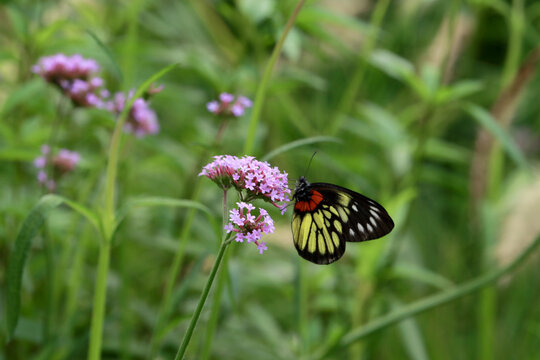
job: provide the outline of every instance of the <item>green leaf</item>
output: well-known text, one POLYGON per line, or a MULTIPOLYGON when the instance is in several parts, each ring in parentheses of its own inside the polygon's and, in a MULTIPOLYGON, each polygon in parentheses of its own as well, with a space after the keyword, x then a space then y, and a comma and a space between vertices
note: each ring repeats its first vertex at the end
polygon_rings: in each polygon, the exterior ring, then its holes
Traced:
POLYGON ((439 89, 436 95, 436 102, 440 104, 458 100, 471 95, 480 91, 484 88, 482 82, 475 80, 463 80, 451 86, 446 87, 439 89))
POLYGON ((340 14, 319 6, 308 6, 299 15, 297 19, 297 26, 305 26, 312 25, 321 27, 321 24, 328 24, 351 29, 356 31, 362 34, 372 36, 376 34, 376 29, 371 24, 367 24, 358 18, 344 14, 340 14))
POLYGON ((497 122, 492 116, 491 114, 484 109, 472 103, 465 103, 463 107, 466 112, 475 120, 489 132, 499 141, 510 157, 516 164, 523 169, 529 169, 526 159, 522 152, 510 136, 497 122))
POLYGON ((320 136, 316 137, 312 137, 294 141, 281 146, 275 149, 267 154, 260 159, 264 161, 267 161, 276 156, 287 151, 289 151, 298 147, 315 143, 324 142, 330 142, 341 143, 341 140, 333 137, 325 136, 320 136))
POLYGON ((14 148, 8 147, 0 149, 0 160, 5 161, 24 161, 22 162, 32 161, 36 156, 36 152, 29 150, 25 148, 14 148))
POLYGON ((93 225, 95 229, 99 232, 101 231, 100 221, 97 215, 91 210, 79 203, 58 195, 46 195, 52 198, 54 198, 68 206, 78 213, 83 216, 93 225))
POLYGON ((29 103, 38 96, 44 91, 44 84, 43 80, 39 78, 36 78, 32 80, 22 84, 18 87, 9 92, 9 96, 4 103, 0 111, 0 117, 3 117, 19 105, 23 106, 25 103, 29 103))
POLYGON ((414 70, 414 66, 407 60, 391 52, 386 50, 379 49, 372 52, 370 59, 370 63, 376 67, 390 76, 394 78, 402 80, 411 76, 415 76, 414 70))
POLYGON ((372 128, 369 134, 366 135, 370 138, 376 138, 374 142, 379 142, 383 141, 388 144, 394 144, 402 142, 406 139, 405 131, 398 118, 387 110, 373 103, 364 103, 359 108, 363 116, 367 118, 372 128))
MULTIPOLYGON (((416 319, 411 317, 401 321, 398 326, 402 339, 402 341, 410 359, 417 360, 425 360, 429 359, 426 349, 425 342, 423 338, 416 319)), ((402 308, 403 304, 395 298, 391 298, 391 307, 393 311, 402 308)))
POLYGON ((104 52, 112 65, 117 79, 119 83, 123 83, 123 75, 122 71, 115 58, 111 51, 99 38, 95 33, 88 29, 86 31, 104 52))
POLYGON ((23 223, 15 241, 14 247, 9 262, 7 280, 7 297, 6 308, 7 330, 8 338, 12 337, 18 322, 20 310, 20 300, 22 277, 24 268, 32 241, 40 230, 47 216, 51 210, 61 204, 62 200, 58 197, 53 195, 46 195, 39 201, 27 217, 23 223))
POLYGON ((257 24, 269 18, 274 14, 275 10, 276 4, 275 0, 238 0, 238 6, 239 10, 249 19, 257 24))
POLYGON ((179 64, 175 63, 166 67, 155 73, 150 77, 142 84, 138 87, 134 94, 130 99, 120 115, 116 127, 122 128, 124 124, 127 120, 127 116, 132 107, 135 100, 141 97, 144 93, 151 85, 162 77, 167 73, 177 67, 179 64))
POLYGON ((26 18, 22 12, 18 10, 15 6, 10 6, 6 8, 6 13, 9 20, 7 22, 11 24, 13 33, 16 35, 17 40, 25 42, 24 41, 26 38, 28 31, 28 23, 29 19, 26 18))
POLYGON ((449 280, 443 276, 428 270, 412 264, 400 263, 393 266, 392 275, 399 278, 408 278, 417 281, 436 287, 442 290, 446 289, 450 287, 454 286, 453 282, 449 280))
POLYGON ((468 165, 470 160, 471 155, 471 151, 468 149, 459 145, 435 137, 431 137, 426 141, 425 150, 425 157, 441 162, 457 164, 464 165, 468 165))
POLYGON ((57 195, 51 194, 42 197, 24 221, 15 241, 14 248, 10 260, 8 270, 7 303, 6 309, 7 315, 8 337, 11 337, 17 325, 20 309, 20 299, 22 275, 32 240, 33 240, 41 228, 46 218, 51 210, 63 203, 82 215, 95 227, 97 231, 100 231, 99 221, 96 215, 90 210, 78 203, 57 195))

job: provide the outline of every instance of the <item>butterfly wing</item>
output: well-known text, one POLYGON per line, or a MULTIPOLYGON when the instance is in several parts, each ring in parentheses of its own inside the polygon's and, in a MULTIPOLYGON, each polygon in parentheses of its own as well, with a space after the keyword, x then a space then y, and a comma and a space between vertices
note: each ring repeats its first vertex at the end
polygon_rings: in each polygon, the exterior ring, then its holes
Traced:
POLYGON ((298 201, 295 205, 292 223, 292 229, 295 246, 300 256, 309 261, 319 264, 329 264, 339 259, 345 251, 345 242, 360 242, 379 238, 389 233, 394 228, 394 223, 384 208, 373 200, 351 190, 336 185, 324 183, 312 183, 309 188, 313 195, 312 201, 298 201))

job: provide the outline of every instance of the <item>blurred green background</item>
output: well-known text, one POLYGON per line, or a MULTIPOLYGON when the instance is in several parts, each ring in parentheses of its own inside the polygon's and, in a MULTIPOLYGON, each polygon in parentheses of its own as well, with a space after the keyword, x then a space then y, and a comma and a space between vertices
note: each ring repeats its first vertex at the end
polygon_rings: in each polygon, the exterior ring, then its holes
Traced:
MULTIPOLYGON (((260 158, 293 141, 304 140, 306 144, 279 152, 268 161, 289 173, 291 183, 305 172, 312 153, 318 150, 307 175, 310 181, 335 183, 374 198, 386 207, 397 225, 393 232, 382 240, 350 245, 343 259, 329 266, 318 266, 299 259, 292 242, 289 211, 282 217, 276 209, 268 209, 276 222, 276 232, 266 238, 269 250, 262 255, 250 244, 232 244, 225 270, 214 286, 188 350, 189 359, 309 359, 329 348, 327 359, 539 359, 540 355, 540 280, 537 256, 492 286, 386 328, 351 345, 334 348, 349 331, 404 305, 453 287, 510 262, 540 233, 540 182, 536 169, 540 152, 540 78, 536 72, 540 56, 540 3, 533 0, 356 0, 307 0, 288 36, 270 81, 251 154, 260 158)), ((140 139, 127 135, 122 146, 118 182, 118 204, 142 195, 196 200, 211 208, 216 222, 220 223, 221 192, 210 180, 196 176, 215 154, 243 155, 251 113, 228 122, 220 144, 212 144, 223 120, 206 111, 206 103, 225 91, 254 99, 266 64, 296 3, 290 0, 80 1, 3 1, 0 10, 0 309, 4 318, 7 270, 14 241, 25 217, 44 193, 38 185, 33 160, 50 137, 62 94, 29 70, 41 56, 63 52, 97 59, 110 91, 129 90, 172 62, 180 65, 160 80, 164 88, 150 103, 159 116, 161 133, 140 139)), ((114 244, 109 277, 103 359, 147 359, 152 342, 154 359, 173 359, 203 287, 220 242, 204 213, 163 207, 134 209, 120 226, 114 244), (158 319, 168 273, 180 243, 186 246, 172 292, 173 308, 161 323, 158 319)), ((43 232, 34 240, 23 277, 21 317, 14 337, 8 342, 4 321, 0 333, 0 359, 77 359, 86 358, 99 237, 83 218, 63 206, 52 213, 43 232)), ((82 164, 59 185, 57 193, 99 210, 113 119, 103 111, 68 107, 66 120, 58 130, 56 145, 81 152, 82 164)))

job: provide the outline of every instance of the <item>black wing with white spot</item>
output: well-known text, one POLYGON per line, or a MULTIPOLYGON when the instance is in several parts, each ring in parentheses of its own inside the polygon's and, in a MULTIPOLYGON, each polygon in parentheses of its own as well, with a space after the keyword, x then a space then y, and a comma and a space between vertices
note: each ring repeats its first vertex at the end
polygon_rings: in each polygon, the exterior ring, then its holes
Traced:
POLYGON ((305 259, 317 264, 329 264, 341 258, 345 251, 346 242, 357 242, 376 239, 388 234, 394 228, 394 223, 384 208, 374 201, 356 192, 332 184, 322 183, 310 184, 306 182, 295 194, 296 202, 291 225, 294 243, 299 255, 305 259))
POLYGON ((342 235, 347 242, 357 242, 370 240, 379 238, 388 234, 393 228, 395 224, 385 209, 375 201, 352 190, 335 185, 326 183, 312 183, 310 188, 319 192, 323 195, 323 200, 320 205, 334 206, 340 214, 340 219, 343 225, 342 235))

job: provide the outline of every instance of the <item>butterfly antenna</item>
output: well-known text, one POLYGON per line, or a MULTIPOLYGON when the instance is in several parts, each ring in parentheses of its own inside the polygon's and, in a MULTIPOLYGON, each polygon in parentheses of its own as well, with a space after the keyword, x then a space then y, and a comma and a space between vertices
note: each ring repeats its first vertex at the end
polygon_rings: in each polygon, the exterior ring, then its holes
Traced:
POLYGON ((307 177, 309 169, 313 159, 317 152, 317 150, 315 150, 312 155, 308 164, 307 168, 305 172, 305 176, 307 177))

